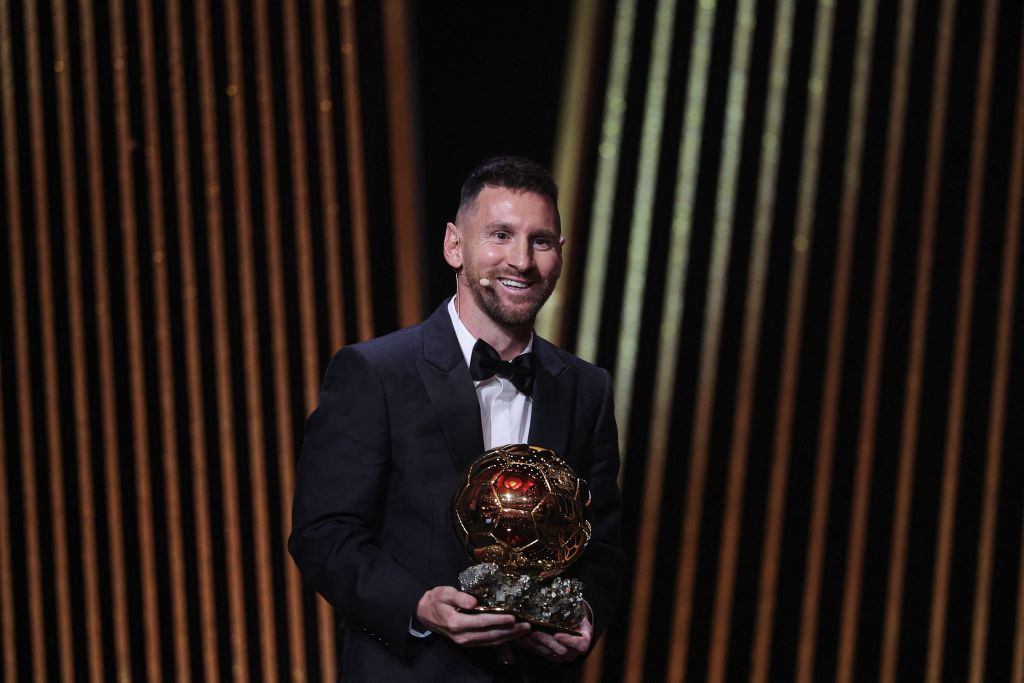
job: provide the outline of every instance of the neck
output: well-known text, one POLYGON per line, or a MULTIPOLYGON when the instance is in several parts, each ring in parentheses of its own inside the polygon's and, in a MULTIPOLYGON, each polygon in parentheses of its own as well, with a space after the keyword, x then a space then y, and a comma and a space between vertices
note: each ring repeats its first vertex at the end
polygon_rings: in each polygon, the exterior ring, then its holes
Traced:
POLYGON ((533 330, 532 323, 519 326, 508 326, 497 323, 477 307, 469 291, 460 282, 456 295, 456 311, 462 323, 471 334, 492 346, 503 360, 510 360, 523 352, 530 340, 533 330))

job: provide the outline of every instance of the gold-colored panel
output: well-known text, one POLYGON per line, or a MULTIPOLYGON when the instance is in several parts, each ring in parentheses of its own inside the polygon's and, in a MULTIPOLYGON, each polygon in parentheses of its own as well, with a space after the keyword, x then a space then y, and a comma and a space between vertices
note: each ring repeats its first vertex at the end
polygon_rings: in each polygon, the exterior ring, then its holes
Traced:
POLYGON ((355 0, 339 0, 341 12, 343 87, 345 106, 345 128, 352 241, 352 258, 355 280, 355 294, 357 321, 357 336, 359 341, 370 339, 374 334, 374 320, 372 303, 366 177, 363 143, 363 131, 361 106, 355 0))
MULTIPOLYGON (((394 225, 395 275, 399 326, 404 327, 420 322, 423 316, 419 287, 404 286, 409 282, 420 282, 420 236, 422 232, 420 221, 421 210, 417 188, 418 161, 419 155, 414 133, 412 85, 412 61, 409 52, 409 13, 405 0, 388 0, 382 3, 384 55, 387 90, 387 105, 392 196, 391 201, 394 225)), ((441 234, 441 226, 430 226, 430 234, 441 234)))
MULTIPOLYGON (((281 258, 279 186, 277 174, 278 161, 274 144, 275 121, 273 115, 274 98, 268 40, 269 22, 266 3, 260 2, 253 6, 254 57, 245 54, 238 20, 239 6, 229 2, 228 42, 228 79, 236 88, 229 100, 229 114, 234 134, 231 147, 232 169, 238 218, 236 227, 240 287, 242 340, 232 340, 233 350, 241 342, 245 384, 246 428, 253 518, 251 532, 255 559, 256 609, 261 677, 267 683, 277 679, 278 656, 276 638, 268 489, 265 464, 267 453, 264 435, 261 373, 259 355, 259 325, 256 295, 256 254, 261 251, 255 243, 253 220, 253 199, 248 179, 250 160, 247 150, 247 139, 244 82, 246 61, 254 61, 256 70, 256 91, 262 184, 260 195, 267 243, 265 252, 270 264, 270 300, 280 306, 281 295, 280 262, 281 258)), ((277 335, 282 322, 274 319, 272 327, 277 335)), ((287 350, 274 343, 275 357, 287 350)), ((275 387, 275 393, 280 397, 280 387, 275 387)))
POLYGON ((89 218, 93 261, 92 265, 99 366, 100 419, 102 427, 105 504, 107 513, 105 534, 109 543, 110 593, 112 603, 113 633, 116 674, 120 680, 129 680, 131 676, 131 643, 129 633, 127 571, 120 469, 119 430, 116 405, 118 390, 115 377, 114 340, 112 327, 111 278, 106 244, 107 224, 104 175, 103 146, 101 140, 101 124, 97 41, 93 21, 93 8, 90 0, 83 0, 78 38, 81 46, 85 118, 85 142, 87 162, 87 189, 90 200, 89 218))
POLYGON ((216 608, 213 575, 213 545, 209 506, 208 463, 206 451, 206 428, 203 410, 198 295, 191 186, 191 173, 188 149, 189 132, 187 121, 185 78, 182 47, 181 16, 178 0, 169 0, 166 4, 166 24, 168 28, 168 60, 170 73, 171 119, 173 146, 174 201, 179 208, 176 229, 179 246, 182 308, 187 400, 186 412, 189 426, 189 447, 191 454, 192 503, 194 510, 194 522, 198 595, 192 599, 191 608, 198 602, 200 631, 196 636, 201 644, 202 661, 206 683, 215 683, 219 678, 216 608))
MULTIPOLYGON (((688 270, 699 157, 703 129, 716 10, 715 3, 703 3, 697 8, 690 51, 687 93, 681 119, 682 132, 677 161, 678 173, 675 189, 665 288, 659 333, 653 407, 650 423, 650 445, 644 477, 647 494, 642 504, 630 617, 631 628, 627 639, 625 657, 625 679, 632 681, 643 681, 647 644, 647 625, 652 602, 654 569, 659 541, 660 510, 665 482, 663 475, 668 456, 668 442, 672 420, 672 409, 685 298, 684 291, 688 270)), ((673 626, 669 657, 682 662, 687 646, 673 626)), ((694 485, 687 488, 687 515, 694 497, 694 485)), ((685 527, 683 539, 695 540, 694 528, 685 527)), ((681 567, 681 571, 695 570, 696 564, 681 567)), ((590 267, 604 269, 603 262, 590 267)))
MULTIPOLYGON (((340 234, 340 204, 338 194, 338 179, 333 112, 334 108, 328 37, 328 21, 324 4, 326 0, 312 0, 311 5, 314 61, 313 68, 317 105, 316 115, 321 196, 320 197, 323 226, 325 281, 327 308, 326 315, 331 349, 337 349, 345 344, 345 305, 343 295, 343 283, 342 248, 340 234)), ((292 613, 293 606, 289 603, 289 619, 300 617, 299 611, 292 613)), ((284 525, 287 533, 291 523, 284 525)))
POLYGON ((158 371, 158 393, 166 518, 170 588, 172 649, 176 675, 183 679, 192 678, 189 651, 188 594, 185 582, 184 547, 179 479, 179 450, 176 425, 175 382, 171 333, 168 261, 164 215, 163 166, 159 144, 161 123, 159 113, 153 13, 150 0, 141 0, 137 3, 139 26, 139 56, 141 63, 141 76, 145 146, 143 155, 146 169, 148 214, 156 325, 156 351, 158 371))
MULTIPOLYGON (((776 10, 770 66, 760 167, 754 220, 750 282, 750 292, 764 285, 770 246, 770 236, 774 220, 783 122, 785 114, 785 101, 792 49, 795 0, 782 0, 776 10)), ((782 538, 782 531, 790 457, 790 435, 777 429, 773 447, 767 495, 758 597, 751 657, 751 680, 755 683, 765 683, 768 677, 773 636, 772 625, 774 617, 782 538)))
POLYGON ((81 569, 84 590, 85 634, 89 677, 98 682, 103 676, 102 632, 94 488, 92 470, 92 440, 86 368, 83 294, 84 290, 79 249, 78 192, 76 182, 75 147, 70 70, 65 67, 71 62, 67 32, 67 10, 63 0, 54 0, 51 5, 54 41, 57 100, 60 156, 66 161, 61 166, 61 193, 64 205, 63 216, 69 326, 69 347, 71 359, 75 444, 77 458, 79 505, 77 512, 81 534, 81 569))
MULTIPOLYGON (((988 643, 990 604, 993 599, 992 582, 995 542, 1007 409, 1008 383, 1011 371, 1012 337, 1021 232, 1022 198, 1024 185, 1024 42, 1021 42, 1018 70, 1017 97, 1011 152, 1005 223, 997 321, 996 325, 986 459, 978 538, 978 550, 970 649, 970 683, 982 683, 985 679, 986 647, 988 643)), ((1020 680, 1024 675, 1021 664, 1024 657, 1019 651, 1022 643, 1018 641, 1013 680, 1020 680)), ((1018 594, 1024 596, 1024 590, 1018 589, 1018 594)), ((1017 586, 1024 586, 1023 580, 1017 586)))
MULTIPOLYGON (((203 174, 207 209, 206 224, 210 279, 210 295, 213 324, 215 399, 220 406, 232 405, 235 399, 230 373, 231 351, 228 323, 229 310, 225 267, 223 214, 220 189, 224 180, 221 173, 218 152, 218 133, 213 56, 213 42, 221 39, 213 35, 208 0, 197 0, 196 12, 199 23, 197 32, 203 174)), ((223 535, 226 558, 231 670, 236 680, 250 680, 246 627, 247 606, 245 602, 242 566, 242 550, 236 462, 236 443, 232 411, 219 410, 217 427, 224 521, 223 535)), ((237 62, 241 59, 237 7, 234 2, 225 4, 225 20, 228 46, 227 53, 229 73, 238 74, 237 62)), ((238 81, 232 81, 226 88, 237 98, 238 81)), ((239 116, 233 103, 230 116, 239 116)))
MULTIPOLYGON (((968 181, 958 298, 953 347, 950 390, 946 426, 945 446, 933 588, 932 593, 926 679, 934 683, 942 680, 946 630, 946 617, 949 601, 959 474, 962 447, 971 337, 971 324, 975 291, 986 163, 988 124, 991 102, 998 4, 995 0, 985 0, 978 67, 970 167, 968 181)), ((948 30, 952 33, 953 27, 950 23, 948 30)))
POLYGON ((32 198, 35 212, 36 272, 39 297, 40 339, 43 370, 43 403, 45 411, 47 465, 50 488, 50 507, 45 513, 52 525, 52 558, 55 585, 51 587, 56 596, 57 648, 56 659, 62 677, 66 680, 73 676, 72 625, 67 526, 62 455, 63 445, 59 399, 60 388, 58 379, 53 274, 50 237, 50 230, 56 221, 51 221, 49 189, 47 185, 46 144, 48 137, 44 126, 43 91, 44 86, 40 60, 40 39, 36 4, 30 3, 24 10, 28 88, 29 129, 28 133, 32 182, 32 198))

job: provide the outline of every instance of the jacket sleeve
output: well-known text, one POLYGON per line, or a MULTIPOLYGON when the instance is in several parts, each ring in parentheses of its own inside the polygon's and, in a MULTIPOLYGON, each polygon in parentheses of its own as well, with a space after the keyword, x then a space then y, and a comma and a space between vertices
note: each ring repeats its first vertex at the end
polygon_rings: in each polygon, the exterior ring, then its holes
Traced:
POLYGON ((326 372, 317 407, 306 422, 304 441, 298 465, 289 549, 305 581, 323 595, 353 627, 366 629, 400 658, 408 655, 408 627, 419 599, 429 587, 381 547, 375 534, 380 522, 390 468, 390 429, 386 397, 378 374, 358 349, 347 347, 333 357, 326 372))
POLYGON ((617 429, 614 416, 611 381, 607 371, 600 370, 601 383, 594 394, 601 396, 594 428, 590 441, 589 465, 581 475, 589 484, 592 496, 589 516, 592 526, 591 541, 578 562, 570 569, 569 574, 580 578, 584 584, 584 597, 594 613, 594 642, 609 624, 616 610, 625 566, 625 557, 621 547, 620 529, 621 519, 621 499, 618 483, 619 457, 617 429))

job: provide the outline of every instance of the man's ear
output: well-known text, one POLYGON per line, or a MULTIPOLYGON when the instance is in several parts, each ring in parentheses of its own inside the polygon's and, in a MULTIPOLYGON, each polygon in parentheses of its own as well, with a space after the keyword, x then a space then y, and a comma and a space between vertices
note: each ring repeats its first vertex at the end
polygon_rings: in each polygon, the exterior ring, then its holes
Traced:
POLYGON ((450 266, 455 269, 459 269, 463 266, 461 235, 458 227, 453 222, 447 222, 443 248, 445 259, 450 266))

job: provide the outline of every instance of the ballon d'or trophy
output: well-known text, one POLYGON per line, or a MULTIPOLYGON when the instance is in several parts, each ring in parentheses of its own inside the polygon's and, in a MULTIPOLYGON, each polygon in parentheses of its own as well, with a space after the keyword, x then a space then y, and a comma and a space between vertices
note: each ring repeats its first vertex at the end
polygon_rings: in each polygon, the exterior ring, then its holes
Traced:
POLYGON ((458 539, 471 560, 479 562, 459 574, 460 589, 478 598, 478 607, 468 611, 510 613, 541 628, 580 635, 574 630, 585 616, 581 580, 558 576, 581 555, 591 536, 591 527, 583 512, 590 503, 589 487, 566 462, 549 449, 523 444, 500 446, 481 454, 469 465, 452 499, 452 518, 458 539))

